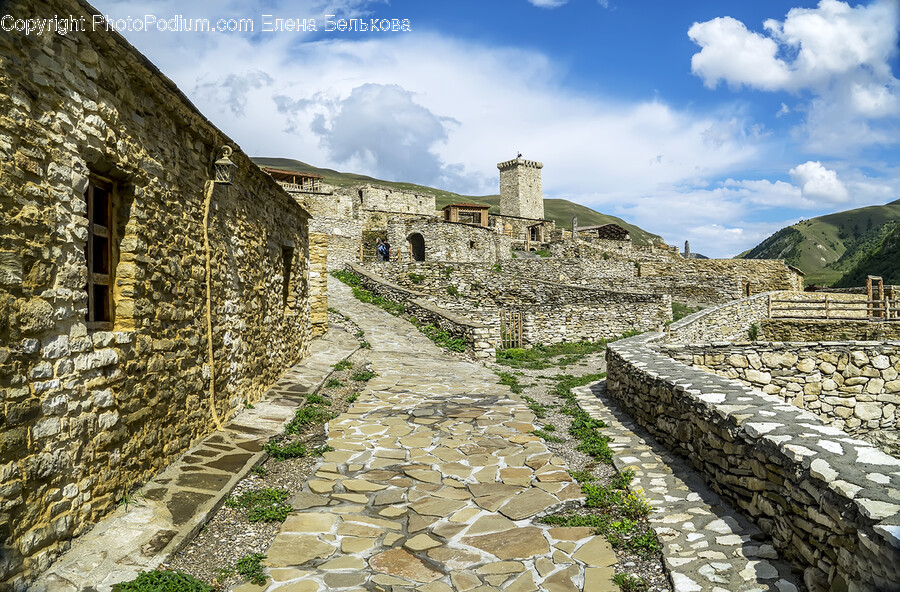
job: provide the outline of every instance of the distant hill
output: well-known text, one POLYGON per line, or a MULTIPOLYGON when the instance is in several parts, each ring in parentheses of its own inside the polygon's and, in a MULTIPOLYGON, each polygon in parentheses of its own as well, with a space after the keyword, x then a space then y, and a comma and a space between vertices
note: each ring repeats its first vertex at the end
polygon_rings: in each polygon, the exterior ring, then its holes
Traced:
MULTIPOLYGON (((373 183, 408 191, 434 195, 438 211, 447 204, 459 202, 475 203, 489 205, 491 213, 499 213, 499 195, 477 196, 464 195, 416 184, 380 180, 372 177, 351 173, 344 173, 330 169, 316 167, 300 161, 285 158, 253 157, 252 159, 256 164, 284 170, 319 174, 323 176, 326 183, 337 186, 347 186, 366 183, 373 183)), ((577 216, 579 226, 588 226, 615 223, 628 230, 634 243, 640 245, 648 245, 653 239, 662 240, 659 236, 646 231, 615 216, 600 213, 588 207, 564 199, 544 199, 545 218, 555 221, 557 227, 571 229, 572 216, 577 216)))
POLYGON ((833 285, 850 272, 866 275, 866 262, 878 251, 900 224, 900 199, 884 205, 864 207, 826 215, 806 220, 780 230, 766 239, 756 247, 737 256, 741 258, 782 258, 805 272, 807 283, 833 285))
POLYGON ((867 275, 881 276, 886 284, 900 285, 900 224, 895 224, 893 230, 887 235, 879 246, 871 251, 863 258, 834 285, 844 287, 865 285, 867 275))

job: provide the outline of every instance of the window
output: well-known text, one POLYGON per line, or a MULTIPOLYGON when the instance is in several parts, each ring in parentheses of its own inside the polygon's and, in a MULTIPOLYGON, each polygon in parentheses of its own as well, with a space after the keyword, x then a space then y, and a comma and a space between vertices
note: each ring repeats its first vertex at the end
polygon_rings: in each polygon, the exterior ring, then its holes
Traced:
POLYGON ((290 296, 290 284, 294 251, 293 247, 282 246, 283 277, 282 296, 282 303, 284 307, 288 306, 291 299, 290 296))
POLYGON ((88 306, 86 321, 90 324, 111 323, 113 319, 112 286, 115 263, 113 255, 113 186, 110 182, 91 177, 85 196, 87 206, 88 234, 85 250, 87 266, 87 284, 88 306))

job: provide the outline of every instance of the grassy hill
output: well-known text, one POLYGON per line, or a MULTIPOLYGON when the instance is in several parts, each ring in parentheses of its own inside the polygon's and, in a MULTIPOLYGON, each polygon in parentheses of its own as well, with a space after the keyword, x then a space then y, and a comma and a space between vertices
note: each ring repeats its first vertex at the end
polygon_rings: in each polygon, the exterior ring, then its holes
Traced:
POLYGON ((805 220, 780 230, 766 239, 756 247, 738 256, 742 258, 781 258, 806 272, 806 283, 832 285, 852 270, 859 269, 862 274, 865 266, 860 267, 870 255, 880 249, 886 238, 900 225, 900 199, 887 204, 854 209, 805 220))
MULTIPOLYGON (((319 174, 323 176, 326 183, 336 186, 348 186, 367 183, 373 183, 402 190, 434 195, 437 209, 452 203, 463 202, 490 205, 490 213, 499 213, 499 195, 477 196, 463 195, 417 184, 378 180, 368 176, 351 173, 344 173, 331 169, 315 167, 300 161, 282 158, 254 157, 252 161, 261 166, 267 166, 284 170, 319 174)), ((646 245, 660 236, 648 232, 617 217, 597 212, 591 208, 562 199, 544 199, 545 218, 555 221, 557 227, 571 229, 572 216, 577 216, 579 226, 587 226, 614 223, 626 228, 629 232, 635 244, 646 245)))
POLYGON ((867 275, 881 276, 886 284, 900 285, 900 224, 895 224, 893 229, 883 240, 880 245, 865 256, 834 285, 848 287, 864 285, 867 275))

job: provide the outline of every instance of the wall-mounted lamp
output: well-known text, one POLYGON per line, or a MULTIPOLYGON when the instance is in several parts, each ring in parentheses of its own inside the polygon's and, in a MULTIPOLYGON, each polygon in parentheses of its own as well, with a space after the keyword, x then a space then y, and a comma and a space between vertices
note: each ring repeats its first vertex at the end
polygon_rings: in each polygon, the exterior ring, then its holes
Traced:
POLYGON ((215 184, 231 185, 232 183, 234 172, 237 166, 229 157, 234 151, 227 145, 222 147, 220 158, 214 162, 215 184))

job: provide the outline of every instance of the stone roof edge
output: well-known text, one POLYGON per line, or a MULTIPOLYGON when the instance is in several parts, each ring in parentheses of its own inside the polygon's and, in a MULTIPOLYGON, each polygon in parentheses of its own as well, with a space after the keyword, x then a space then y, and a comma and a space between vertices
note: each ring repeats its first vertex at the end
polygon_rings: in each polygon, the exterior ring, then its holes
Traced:
MULTIPOLYGON (((221 144, 226 144, 234 148, 234 155, 240 154, 250 165, 251 170, 256 169, 261 179, 285 195, 285 201, 302 212, 306 219, 312 218, 310 213, 300 204, 270 175, 264 172, 240 147, 235 141, 226 134, 199 110, 199 109, 170 78, 166 75, 147 57, 134 46, 121 34, 115 29, 103 32, 114 42, 121 46, 135 58, 139 65, 144 67, 153 76, 186 107, 214 131, 219 136, 221 144)), ((81 9, 91 16, 97 15, 106 16, 86 0, 74 0, 81 9)), ((219 147, 213 146, 214 151, 218 151, 219 147)))

